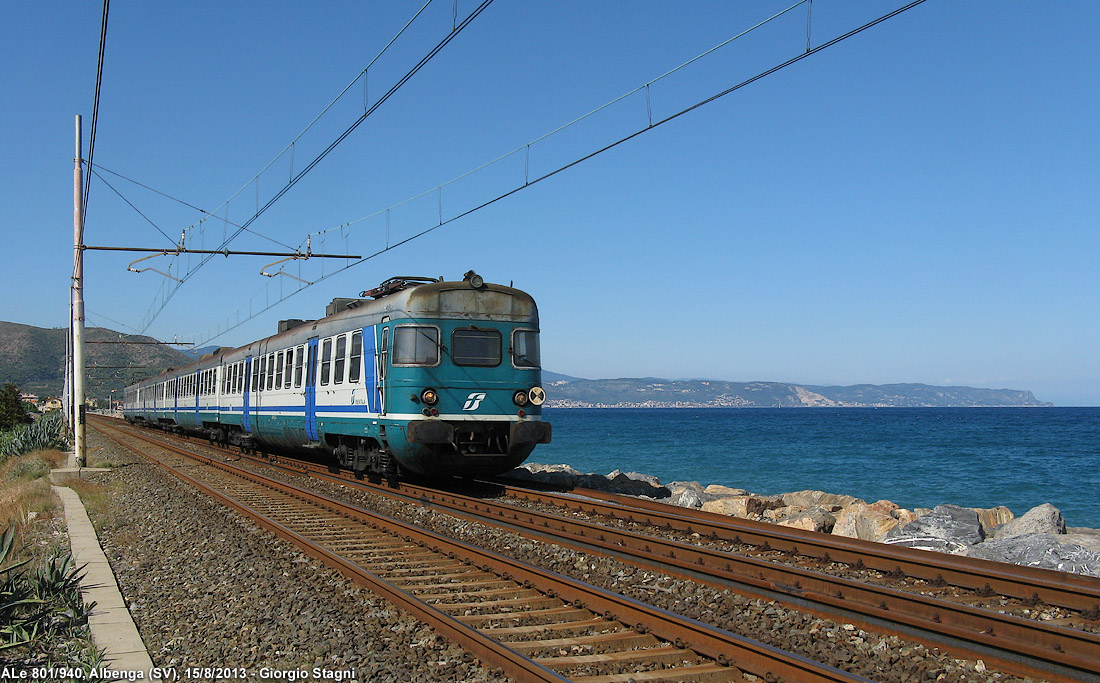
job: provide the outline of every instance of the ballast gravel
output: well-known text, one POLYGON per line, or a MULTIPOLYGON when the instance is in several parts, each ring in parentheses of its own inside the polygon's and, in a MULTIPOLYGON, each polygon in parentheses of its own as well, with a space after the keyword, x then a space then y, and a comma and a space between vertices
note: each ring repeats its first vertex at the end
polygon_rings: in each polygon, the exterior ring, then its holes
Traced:
POLYGON ((89 478, 107 487, 106 513, 93 516, 103 546, 143 640, 156 666, 175 667, 182 678, 190 667, 208 670, 196 672, 202 680, 237 678, 243 671, 250 679, 292 680, 303 672, 329 680, 497 683, 509 679, 478 664, 471 656, 407 614, 308 557, 159 468, 126 452, 92 431, 89 444, 121 467, 89 478))

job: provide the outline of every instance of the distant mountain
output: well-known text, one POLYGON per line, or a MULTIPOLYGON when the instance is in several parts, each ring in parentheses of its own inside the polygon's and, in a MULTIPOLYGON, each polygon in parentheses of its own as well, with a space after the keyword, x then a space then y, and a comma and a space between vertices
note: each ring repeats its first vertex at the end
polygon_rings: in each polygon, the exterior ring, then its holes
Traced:
POLYGON ((574 377, 566 375, 543 370, 541 374, 543 383, 546 385, 550 385, 563 382, 569 382, 582 381, 581 378, 574 377))
POLYGON ((991 389, 967 387, 949 387, 907 383, 903 384, 873 385, 865 384, 844 387, 836 386, 806 386, 808 390, 823 395, 841 405, 858 405, 904 407, 941 406, 983 406, 987 407, 1008 406, 1052 406, 1052 403, 1038 401, 1031 391, 1004 389, 991 389))
MULTIPOLYGON (((47 396, 61 396, 64 384, 64 366, 69 332, 67 328, 48 329, 0 321, 0 383, 13 382, 24 392, 47 396)), ((168 367, 178 367, 191 362, 185 354, 162 344, 89 343, 84 347, 87 372, 86 392, 89 398, 108 398, 112 390, 119 390, 139 378, 158 373, 168 367)), ((85 328, 86 342, 152 342, 157 341, 147 336, 125 335, 105 328, 85 328)))
MULTIPOLYGON (((942 387, 919 384, 857 385, 844 387, 802 385, 774 382, 731 382, 708 380, 668 380, 656 378, 583 379, 543 370, 542 375, 550 407, 892 407, 1048 406, 1053 404, 1038 401, 1030 391, 960 387, 942 387)), ((128 342, 132 343, 90 343, 86 345, 87 393, 90 398, 104 398, 139 378, 157 374, 166 368, 188 365, 195 357, 217 350, 212 346, 185 353, 161 344, 139 344, 131 342, 154 342, 151 337, 127 335, 104 328, 86 328, 85 339, 91 342, 128 342)), ((24 392, 57 397, 63 391, 68 328, 47 329, 0 321, 0 383, 13 382, 24 392)))
MULTIPOLYGON (((920 384, 860 385, 845 387, 806 386, 777 382, 750 382, 746 383, 706 380, 667 380, 656 378, 623 378, 598 380, 546 381, 549 407, 915 407, 1049 406, 1053 404, 1038 401, 1030 391, 960 387, 940 387, 920 384)), ((552 373, 543 372, 544 380, 552 373)))
POLYGON ((190 360, 196 360, 207 354, 215 352, 222 348, 221 346, 213 345, 194 349, 180 349, 180 352, 187 356, 190 360))

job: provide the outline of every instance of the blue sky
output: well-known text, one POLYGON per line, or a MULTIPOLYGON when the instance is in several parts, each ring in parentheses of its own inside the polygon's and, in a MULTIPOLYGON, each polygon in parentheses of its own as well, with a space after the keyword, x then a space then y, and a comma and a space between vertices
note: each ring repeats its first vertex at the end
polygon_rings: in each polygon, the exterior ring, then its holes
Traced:
MULTIPOLYGON (((582 377, 661 376, 835 384, 912 382, 1026 389, 1060 405, 1100 405, 1100 265, 1100 63, 1095 59, 1100 7, 1096 2, 930 2, 405 245, 307 288, 211 342, 234 346, 274 332, 277 319, 318 317, 331 297, 352 296, 397 273, 459 278, 468 268, 531 292, 540 304, 545 368, 582 377)), ((314 232, 313 250, 368 255, 386 243, 385 214, 340 230, 339 226, 398 204, 517 148, 668 71, 791 4, 710 2, 521 2, 497 0, 251 227, 279 243, 296 247, 314 232)), ((422 3, 142 3, 114 0, 111 9, 95 163, 239 223, 291 176, 289 154, 224 206, 368 64, 422 3)), ((73 115, 90 124, 101 6, 97 3, 3 3, 0 226, 7 248, 0 319, 47 327, 67 325, 71 263, 73 115)), ((390 212, 390 240, 396 241, 447 217, 572 160, 645 125, 648 115, 644 92, 441 191, 390 212)), ((299 288, 296 279, 261 277, 262 257, 214 259, 181 286, 146 331, 161 339, 199 339, 299 288)), ((657 120, 799 53, 806 45, 806 6, 651 87, 649 107, 657 120)), ((89 252, 86 259, 88 323, 128 331, 141 326, 166 280, 154 273, 126 273, 131 256, 89 252)), ((93 179, 85 240, 90 245, 170 247, 171 243, 98 179, 93 179)), ((453 4, 436 1, 370 70, 366 98, 371 104, 451 29, 453 4)), ((189 226, 188 246, 211 248, 221 243, 224 224, 107 174, 106 179, 173 240, 189 226)), ((903 3, 814 1, 810 40, 815 46, 903 3)), ((294 148, 293 172, 299 171, 364 110, 361 80, 294 148)), ((310 281, 343 265, 313 260, 287 270, 310 281)), ((281 245, 246 233, 230 249, 282 251, 281 245)), ((476 6, 461 0, 459 20, 476 6)))

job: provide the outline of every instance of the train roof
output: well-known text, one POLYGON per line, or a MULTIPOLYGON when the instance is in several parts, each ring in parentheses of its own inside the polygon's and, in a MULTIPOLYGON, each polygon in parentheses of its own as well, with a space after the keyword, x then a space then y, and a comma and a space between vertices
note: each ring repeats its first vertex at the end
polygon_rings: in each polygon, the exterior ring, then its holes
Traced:
POLYGON ((461 281, 446 281, 442 279, 405 276, 390 278, 375 288, 361 292, 359 298, 336 298, 327 306, 324 317, 314 320, 281 320, 277 334, 234 348, 223 347, 179 368, 170 368, 158 375, 136 382, 133 386, 162 381, 166 378, 195 371, 208 365, 210 360, 245 351, 258 344, 269 343, 279 337, 301 335, 307 325, 323 337, 330 333, 317 328, 339 328, 339 323, 350 319, 363 318, 363 326, 376 324, 384 318, 438 318, 505 321, 538 325, 537 307, 530 294, 510 286, 487 283, 470 270, 461 281))

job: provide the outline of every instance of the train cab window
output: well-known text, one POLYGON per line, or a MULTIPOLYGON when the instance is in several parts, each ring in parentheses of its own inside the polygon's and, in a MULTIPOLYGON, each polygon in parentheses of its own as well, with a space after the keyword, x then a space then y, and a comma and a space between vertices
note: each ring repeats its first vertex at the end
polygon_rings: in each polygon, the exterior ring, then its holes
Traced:
POLYGON ((336 338, 333 380, 334 385, 343 383, 345 374, 347 343, 347 334, 342 334, 336 338))
POLYGON ((320 385, 328 385, 331 371, 332 351, 333 344, 332 339, 326 339, 322 342, 321 361, 321 368, 320 385))
POLYGON ((296 389, 302 387, 303 377, 303 373, 305 350, 305 346, 298 346, 295 354, 294 365, 294 376, 293 385, 296 389))
POLYGON ((511 353, 513 366, 517 368, 539 368, 541 364, 539 338, 538 330, 522 329, 513 330, 511 353))
POLYGON ((275 373, 274 388, 279 390, 282 386, 283 380, 283 374, 284 352, 281 351, 277 353, 275 360, 275 373))
POLYGON ((438 365, 440 357, 439 331, 436 327, 406 325, 395 328, 394 333, 392 364, 396 366, 405 365, 434 366, 438 365))
POLYGON ((357 383, 361 377, 362 357, 362 331, 356 331, 352 333, 350 353, 349 376, 348 383, 357 383))
POLYGON ((452 334, 451 357, 455 364, 461 366, 495 367, 501 363, 501 335, 499 331, 491 329, 479 329, 475 327, 455 329, 452 334))

